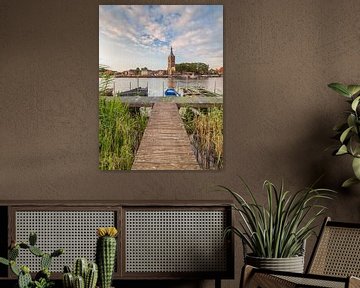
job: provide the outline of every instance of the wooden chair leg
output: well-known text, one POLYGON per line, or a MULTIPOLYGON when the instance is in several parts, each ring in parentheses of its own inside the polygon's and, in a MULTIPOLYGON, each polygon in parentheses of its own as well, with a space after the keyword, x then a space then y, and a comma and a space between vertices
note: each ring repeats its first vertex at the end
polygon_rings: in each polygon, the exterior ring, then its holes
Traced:
MULTIPOLYGON (((257 269, 251 266, 247 265, 243 267, 241 279, 240 284, 240 288, 272 288, 276 287, 287 288, 295 288, 296 284, 272 275, 270 274, 264 273, 260 273, 262 272, 257 273, 257 269)), ((354 288, 357 287, 356 285, 354 288)))
POLYGON ((281 288, 297 288, 296 284, 280 278, 272 275, 271 274, 259 273, 255 273, 251 278, 249 282, 248 288, 272 288, 276 287, 281 288))
POLYGON ((248 287, 249 283, 251 279, 251 275, 253 274, 254 269, 255 268, 249 265, 244 265, 244 268, 243 266, 241 276, 239 288, 244 288, 248 287))
POLYGON ((221 288, 221 279, 220 278, 216 278, 215 281, 215 288, 221 288))
POLYGON ((350 279, 349 280, 348 284, 349 283, 348 287, 351 288, 360 288, 360 278, 359 278, 352 276, 348 278, 350 279))

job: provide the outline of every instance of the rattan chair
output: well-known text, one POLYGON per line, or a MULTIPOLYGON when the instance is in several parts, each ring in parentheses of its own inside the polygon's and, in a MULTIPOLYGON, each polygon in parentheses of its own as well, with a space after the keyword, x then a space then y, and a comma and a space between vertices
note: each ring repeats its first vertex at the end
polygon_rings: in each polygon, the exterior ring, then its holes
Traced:
POLYGON ((308 266, 304 274, 286 272, 280 272, 260 269, 247 265, 243 268, 240 287, 245 288, 255 288, 296 287, 314 287, 351 288, 360 287, 360 248, 360 224, 354 224, 331 221, 331 218, 326 218, 323 225, 308 266))

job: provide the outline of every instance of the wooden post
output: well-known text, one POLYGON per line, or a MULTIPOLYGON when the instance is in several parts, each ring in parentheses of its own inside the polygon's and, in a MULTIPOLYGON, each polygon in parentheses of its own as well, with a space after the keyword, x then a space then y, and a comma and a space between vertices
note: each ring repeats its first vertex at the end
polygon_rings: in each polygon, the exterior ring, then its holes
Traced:
POLYGON ((163 83, 162 87, 163 85, 163 90, 162 88, 163 92, 163 96, 162 94, 163 98, 165 96, 164 93, 165 93, 164 86, 164 81, 163 81, 162 85, 163 83))
POLYGON ((215 281, 215 288, 221 288, 221 279, 220 278, 216 278, 215 281))
POLYGON ((216 81, 215 79, 214 88, 214 93, 216 93, 216 81))

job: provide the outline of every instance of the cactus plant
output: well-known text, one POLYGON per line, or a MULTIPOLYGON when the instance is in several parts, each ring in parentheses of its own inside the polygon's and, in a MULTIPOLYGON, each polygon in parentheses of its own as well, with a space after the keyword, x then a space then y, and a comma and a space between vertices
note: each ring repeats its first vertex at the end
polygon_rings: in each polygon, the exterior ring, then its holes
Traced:
POLYGON ((35 246, 37 242, 37 237, 36 233, 32 232, 31 232, 29 236, 29 243, 31 246, 35 246))
POLYGON ((70 267, 64 266, 63 280, 63 284, 64 288, 76 288, 80 287, 87 288, 95 288, 97 283, 98 275, 98 268, 96 264, 91 262, 90 261, 89 265, 87 259, 83 258, 78 258, 74 264, 74 273, 72 273, 70 267))
POLYGON ((15 261, 19 254, 19 247, 17 246, 13 248, 8 251, 8 256, 9 260, 11 260, 15 261))
POLYGON ((83 277, 79 275, 77 275, 74 277, 73 286, 75 288, 85 288, 85 285, 83 277))
POLYGON ((49 280, 50 278, 51 273, 50 272, 48 268, 45 268, 41 270, 35 275, 35 280, 39 280, 38 281, 42 279, 49 280))
POLYGON ((63 249, 58 249, 56 250, 55 251, 51 253, 51 257, 57 257, 64 253, 63 249))
POLYGON ((68 273, 64 273, 62 277, 63 287, 66 288, 73 288, 74 278, 73 274, 70 272, 66 272, 68 273))
POLYGON ((30 274, 30 270, 27 266, 23 266, 21 269, 21 270, 18 277, 18 284, 19 288, 28 288, 32 282, 32 279, 30 274))
POLYGON ((19 276, 20 272, 21 272, 19 267, 17 265, 15 261, 14 260, 10 260, 9 264, 12 271, 16 276, 19 276))
POLYGON ((40 250, 41 249, 35 246, 30 245, 29 248, 28 248, 31 253, 36 256, 39 257, 43 256, 44 253, 40 250))
POLYGON ((53 283, 50 280, 50 273, 49 269, 51 264, 52 258, 60 256, 64 252, 63 249, 58 249, 51 253, 52 254, 45 253, 39 248, 36 246, 37 236, 35 233, 30 233, 29 240, 29 244, 23 242, 17 243, 13 241, 10 246, 8 253, 8 259, 0 257, 0 263, 9 266, 14 274, 18 277, 18 284, 19 288, 27 288, 31 287, 40 288, 44 288, 51 287, 53 283), (41 257, 41 270, 37 273, 35 277, 35 281, 33 281, 30 274, 30 270, 28 266, 19 267, 16 262, 20 249, 28 250, 29 252, 38 257, 41 257))
POLYGON ((43 278, 37 281, 34 281, 33 288, 49 288, 54 286, 54 283, 52 282, 47 281, 47 280, 43 278))
POLYGON ((0 257, 0 263, 8 266, 10 263, 11 262, 7 259, 3 258, 0 257))
POLYGON ((85 284, 85 288, 95 288, 96 286, 97 281, 98 277, 98 267, 96 263, 89 263, 87 273, 86 271, 85 284))
POLYGON ((116 254, 116 241, 117 231, 115 227, 102 227, 97 229, 97 234, 99 238, 97 240, 96 255, 96 259, 99 270, 99 282, 101 288, 110 288, 111 286, 112 276, 114 269, 116 254))
POLYGON ((88 266, 88 262, 87 259, 83 258, 78 258, 75 262, 74 268, 74 272, 75 276, 81 276, 85 281, 85 277, 88 266))
POLYGON ((41 258, 41 264, 40 262, 41 268, 41 269, 45 269, 45 268, 49 269, 51 264, 52 258, 52 256, 50 254, 46 253, 44 253, 41 258))

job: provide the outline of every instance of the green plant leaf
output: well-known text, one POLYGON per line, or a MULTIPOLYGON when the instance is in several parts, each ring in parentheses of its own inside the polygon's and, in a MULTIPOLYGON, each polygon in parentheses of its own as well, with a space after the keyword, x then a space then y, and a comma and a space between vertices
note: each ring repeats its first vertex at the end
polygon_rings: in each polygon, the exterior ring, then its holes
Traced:
POLYGON ((332 89, 341 95, 349 98, 351 97, 351 95, 347 88, 348 87, 340 83, 330 83, 332 84, 328 84, 328 87, 332 89))
POLYGON ((360 85, 352 84, 354 85, 348 85, 347 88, 348 91, 351 96, 353 96, 360 92, 360 85))
POLYGON ((347 188, 353 185, 358 184, 360 183, 360 180, 355 177, 353 177, 348 179, 342 183, 342 187, 347 188))
POLYGON ((354 157, 360 157, 360 140, 359 136, 355 134, 351 136, 347 147, 348 147, 348 151, 349 149, 351 153, 354 157))
MULTIPOLYGON (((284 190, 283 182, 279 190, 270 181, 265 181, 264 186, 267 196, 267 202, 264 207, 251 197, 252 202, 247 202, 238 194, 225 187, 221 187, 233 195, 237 203, 232 207, 241 215, 240 230, 234 227, 230 228, 234 234, 240 237, 245 245, 249 247, 255 256, 262 257, 289 257, 301 254, 304 241, 313 234, 314 227, 313 223, 318 217, 324 213, 325 207, 317 204, 317 200, 327 199, 331 199, 330 194, 333 190, 306 188, 293 193, 284 190)), ((248 194, 250 189, 245 185, 248 194)))
POLYGON ((347 123, 349 127, 351 126, 355 126, 356 124, 356 116, 352 113, 350 113, 347 119, 347 123))
POLYGON ((17 266, 15 261, 10 261, 10 267, 13 273, 18 276, 19 275, 21 271, 19 267, 17 266))
POLYGON ((360 100, 360 96, 356 97, 353 101, 351 105, 352 110, 355 111, 356 111, 358 105, 360 100))
POLYGON ((9 260, 5 258, 1 257, 0 258, 0 263, 5 265, 9 265, 9 260))
POLYGON ((340 139, 341 143, 345 143, 344 142, 346 139, 350 131, 352 130, 353 126, 352 126, 350 127, 349 127, 341 134, 340 139))
POLYGON ((336 153, 336 155, 343 155, 348 153, 348 149, 347 149, 346 145, 342 145, 338 150, 336 153))
POLYGON ((353 160, 352 165, 353 170, 356 177, 356 178, 360 180, 360 158, 355 157, 353 160))

